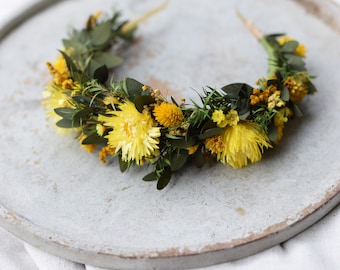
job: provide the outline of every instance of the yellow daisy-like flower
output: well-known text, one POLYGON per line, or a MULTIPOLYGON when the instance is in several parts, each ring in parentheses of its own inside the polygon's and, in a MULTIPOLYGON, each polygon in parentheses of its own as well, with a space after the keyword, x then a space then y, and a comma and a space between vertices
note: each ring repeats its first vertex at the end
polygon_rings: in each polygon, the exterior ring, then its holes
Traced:
POLYGON ((272 147, 267 136, 256 123, 241 121, 237 125, 231 126, 227 126, 224 130, 221 135, 215 136, 206 140, 205 145, 209 151, 217 156, 217 160, 224 164, 228 164, 236 169, 248 165, 249 161, 253 163, 261 160, 264 147, 272 147))
POLYGON ((274 119, 274 125, 276 126, 278 133, 278 138, 276 141, 277 144, 281 139, 283 135, 283 131, 285 123, 288 122, 288 118, 292 116, 293 114, 292 110, 287 107, 286 107, 279 110, 278 113, 275 114, 274 119))
POLYGON ((167 127, 173 127, 181 124, 184 120, 184 118, 182 110, 175 104, 164 102, 161 103, 161 104, 154 107, 153 113, 157 122, 161 124, 162 126, 167 127))
MULTIPOLYGON (((295 54, 301 57, 305 57, 306 55, 307 50, 305 46, 306 45, 300 44, 302 43, 299 43, 295 51, 295 54)), ((280 45, 282 45, 287 42, 289 41, 296 40, 294 39, 293 38, 288 36, 285 36, 280 38, 279 39, 278 41, 280 45)))
POLYGON ((155 122, 148 112, 140 113, 132 102, 128 101, 120 105, 120 111, 113 111, 109 113, 113 116, 107 116, 99 115, 98 120, 106 126, 114 129, 104 138, 108 138, 108 145, 115 149, 116 154, 121 151, 123 161, 128 162, 134 161, 139 165, 143 164, 146 158, 151 158, 159 153, 156 149, 159 149, 159 137, 161 136, 160 127, 157 127, 155 122))

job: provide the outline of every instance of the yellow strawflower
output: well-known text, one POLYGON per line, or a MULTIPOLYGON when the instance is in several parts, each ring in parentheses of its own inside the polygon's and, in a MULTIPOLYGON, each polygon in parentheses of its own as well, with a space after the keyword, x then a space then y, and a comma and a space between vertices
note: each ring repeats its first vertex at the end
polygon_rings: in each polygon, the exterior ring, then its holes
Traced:
POLYGON ((156 105, 154 108, 153 113, 157 122, 161 124, 162 126, 167 127, 173 127, 181 124, 184 120, 184 118, 182 110, 175 104, 164 102, 163 101, 160 105, 156 105))
POLYGON ((256 123, 245 121, 240 121, 237 125, 231 126, 227 126, 224 130, 221 135, 215 136, 206 140, 205 143, 206 149, 210 151, 211 153, 216 154, 217 160, 224 164, 228 164, 236 169, 248 165, 249 162, 253 163, 261 160, 264 148, 272 147, 267 136, 256 123))
POLYGON ((128 101, 119 106, 120 110, 110 112, 111 116, 107 116, 99 115, 98 120, 106 126, 114 129, 104 138, 108 138, 108 144, 110 147, 115 149, 115 154, 121 151, 122 159, 123 161, 128 162, 135 161, 137 165, 142 165, 147 158, 151 158, 157 154, 158 154, 159 144, 159 138, 161 135, 160 129, 152 118, 150 114, 147 112, 140 113, 132 102, 128 101))

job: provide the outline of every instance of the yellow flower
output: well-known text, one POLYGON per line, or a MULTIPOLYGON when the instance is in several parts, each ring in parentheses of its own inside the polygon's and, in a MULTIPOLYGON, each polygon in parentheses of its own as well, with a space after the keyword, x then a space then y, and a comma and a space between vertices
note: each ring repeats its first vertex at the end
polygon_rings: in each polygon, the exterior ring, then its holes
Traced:
POLYGON ((259 161, 262 157, 262 153, 265 147, 271 147, 267 136, 256 123, 241 121, 237 125, 231 126, 227 126, 224 130, 221 135, 215 136, 206 140, 205 145, 209 151, 217 156, 217 160, 225 164, 226 163, 235 168, 239 168, 248 165, 249 161, 253 163, 259 161))
POLYGON ((153 113, 158 123, 159 123, 165 127, 173 127, 181 124, 184 120, 184 118, 182 110, 176 105, 171 103, 163 102, 161 104, 154 107, 153 113))
POLYGON ((120 111, 111 111, 112 116, 107 116, 99 115, 98 120, 106 126, 114 129, 104 138, 108 138, 108 145, 113 148, 115 148, 116 153, 121 152, 123 161, 127 162, 134 161, 139 165, 143 164, 146 158, 151 158, 158 153, 157 149, 159 148, 160 127, 157 127, 155 122, 147 112, 141 113, 138 111, 133 103, 128 100, 120 106, 120 111))
POLYGON ((232 109, 225 115, 222 110, 215 110, 212 115, 212 118, 213 122, 217 123, 217 126, 223 128, 227 126, 228 125, 233 126, 237 124, 239 120, 238 112, 237 111, 232 109))
POLYGON ((277 144, 281 139, 283 135, 283 129, 286 122, 288 122, 288 118, 292 116, 293 114, 293 112, 287 107, 281 109, 275 114, 274 119, 274 125, 276 126, 278 133, 278 138, 276 141, 277 144))
POLYGON ((112 155, 116 154, 115 153, 115 149, 109 146, 104 146, 104 148, 103 146, 99 152, 99 159, 101 160, 102 164, 106 164, 106 160, 107 156, 112 155))
POLYGON ((290 76, 286 78, 283 84, 288 88, 290 95, 290 99, 295 102, 298 101, 298 102, 302 101, 305 95, 307 95, 308 91, 308 87, 305 82, 308 80, 303 76, 298 76, 295 78, 291 76, 290 76))
POLYGON ((74 82, 72 81, 70 73, 67 66, 66 61, 61 53, 55 60, 52 65, 49 61, 46 63, 51 75, 53 75, 53 80, 55 84, 60 85, 65 89, 70 89, 74 87, 74 82))
MULTIPOLYGON (((71 108, 73 107, 73 103, 71 98, 66 94, 65 95, 64 89, 58 86, 53 83, 51 83, 46 86, 46 90, 42 93, 43 98, 41 102, 43 106, 46 111, 47 116, 52 119, 55 123, 61 119, 61 117, 55 113, 54 109, 57 108, 71 108)), ((58 128, 57 126, 58 133, 63 133, 67 131, 65 130, 73 130, 71 129, 66 129, 58 128)))
POLYGON ((106 127, 101 124, 97 124, 96 127, 97 134, 100 136, 104 136, 103 135, 106 130, 106 127))
MULTIPOLYGON (((305 57, 306 55, 307 50, 306 48, 303 44, 299 43, 298 44, 298 45, 295 51, 295 54, 301 57, 305 57)), ((281 37, 278 41, 280 45, 282 45, 287 42, 290 41, 294 40, 297 41, 291 37, 287 36, 283 36, 285 37, 281 37)))
POLYGON ((198 149, 199 145, 194 145, 192 146, 187 148, 189 156, 190 155, 194 155, 192 154, 196 153, 197 149, 198 149))
POLYGON ((282 91, 275 91, 273 94, 268 97, 268 108, 270 109, 274 109, 276 107, 281 107, 285 105, 285 102, 280 98, 281 92, 282 91))
POLYGON ((238 112, 235 110, 231 109, 228 113, 225 118, 225 120, 227 124, 228 125, 233 126, 237 125, 238 121, 239 123, 239 119, 238 112))
POLYGON ((226 126, 225 119, 225 115, 222 110, 215 110, 212 115, 212 119, 217 125, 217 126, 222 128, 226 126))

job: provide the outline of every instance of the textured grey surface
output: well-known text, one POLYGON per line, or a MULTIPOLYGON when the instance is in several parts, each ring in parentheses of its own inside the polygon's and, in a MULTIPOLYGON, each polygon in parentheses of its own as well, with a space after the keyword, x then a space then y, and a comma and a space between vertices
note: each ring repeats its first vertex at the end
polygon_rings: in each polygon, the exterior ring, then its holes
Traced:
MULTIPOLYGON (((313 15, 309 15, 298 5, 291 1, 214 1, 186 1, 172 0, 167 9, 142 25, 137 32, 137 42, 126 50, 127 61, 117 72, 117 78, 131 76, 176 97, 197 98, 194 89, 198 91, 205 85, 219 87, 232 82, 242 81, 252 84, 266 72, 265 54, 260 46, 236 17, 236 10, 239 10, 266 32, 286 32, 308 45, 307 63, 312 73, 319 77, 314 82, 320 90, 314 97, 307 97, 302 106, 305 118, 292 120, 286 130, 286 136, 277 150, 266 153, 262 162, 241 170, 236 170, 220 165, 202 170, 191 168, 176 175, 168 188, 160 193, 153 184, 140 181, 145 169, 136 169, 124 174, 119 173, 118 165, 102 166, 95 155, 89 155, 81 150, 71 136, 58 136, 40 107, 41 91, 49 78, 44 63, 54 59, 69 26, 82 26, 88 14, 103 8, 110 12, 114 2, 88 0, 63 2, 31 19, 7 37, 0 45, 0 83, 2 110, 0 185, 0 209, 2 225, 21 238, 45 250, 70 259, 106 267, 131 268, 170 268, 202 266, 246 256, 285 240, 314 223, 339 202, 339 165, 339 143, 340 99, 333 87, 340 83, 333 71, 339 68, 339 35, 313 15), (275 22, 267 23, 276 13, 275 22)), ((133 18, 155 5, 154 1, 141 1, 137 4, 132 1, 115 1, 126 18, 133 18)))

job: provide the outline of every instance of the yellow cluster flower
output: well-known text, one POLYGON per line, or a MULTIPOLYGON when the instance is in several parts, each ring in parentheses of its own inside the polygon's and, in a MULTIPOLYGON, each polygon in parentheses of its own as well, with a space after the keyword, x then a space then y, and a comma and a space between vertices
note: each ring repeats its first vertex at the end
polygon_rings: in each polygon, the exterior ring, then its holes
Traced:
MULTIPOLYGON (((298 43, 298 45, 295 51, 295 54, 301 57, 305 57, 306 55, 307 49, 304 44, 298 43)), ((279 37, 278 41, 280 45, 282 45, 287 42, 290 41, 294 40, 297 41, 291 37, 287 36, 285 36, 280 38, 279 37)))
POLYGON ((305 96, 308 92, 308 87, 306 84, 306 80, 305 76, 298 76, 296 77, 288 76, 285 80, 283 84, 288 88, 290 95, 290 99, 295 102, 298 101, 298 102, 302 101, 305 96))
POLYGON ((156 121, 165 127, 172 127, 180 125, 184 120, 183 112, 182 111, 177 105, 172 103, 162 102, 161 104, 154 107, 153 114, 155 117, 156 121))
POLYGON ((65 60, 62 54, 60 54, 55 60, 53 63, 47 62, 46 64, 49 70, 51 75, 53 75, 53 80, 56 85, 60 85, 64 89, 71 89, 75 87, 75 85, 72 79, 65 60))
POLYGON ((267 148, 271 147, 268 136, 263 132, 259 126, 255 123, 247 121, 240 121, 237 125, 231 126, 227 126, 221 134, 208 139, 205 142, 206 149, 217 156, 217 160, 224 164, 228 164, 236 169, 248 165, 249 161, 253 163, 261 160, 263 151, 265 147, 267 148))
POLYGON ((99 158, 102 163, 102 164, 106 164, 106 160, 108 156, 116 154, 115 153, 115 148, 112 148, 111 146, 105 145, 107 146, 103 146, 99 152, 99 158))
POLYGON ((284 107, 277 112, 274 117, 274 125, 276 126, 278 133, 278 138, 276 141, 277 144, 281 139, 283 135, 283 131, 285 123, 288 122, 288 118, 292 116, 293 114, 292 110, 287 107, 284 107))
POLYGON ((281 107, 285 105, 285 101, 283 101, 280 97, 281 91, 275 91, 273 94, 268 97, 268 108, 270 109, 274 109, 276 107, 281 107))
POLYGON ((232 126, 237 125, 237 124, 239 120, 238 112, 237 111, 232 109, 225 115, 222 110, 215 110, 212 115, 212 119, 217 125, 219 127, 223 128, 227 126, 227 125, 232 126))
POLYGON ((156 155, 159 148, 159 138, 161 135, 160 129, 149 114, 145 112, 141 113, 136 109, 135 104, 127 100, 119 107, 120 111, 114 111, 110 112, 111 116, 99 115, 98 119, 105 126, 114 128, 104 137, 108 139, 108 145, 116 150, 116 154, 121 150, 122 160, 128 162, 135 161, 137 165, 143 164, 146 158, 152 157, 156 155))
MULTIPOLYGON (((274 93, 278 91, 280 92, 275 84, 267 85, 267 81, 262 80, 264 79, 259 79, 256 84, 260 84, 261 83, 264 90, 260 89, 254 88, 251 95, 250 96, 250 105, 253 105, 251 106, 258 104, 259 102, 263 102, 267 103, 270 96, 274 94, 274 93)), ((273 79, 275 79, 275 73, 272 78, 273 79)))

